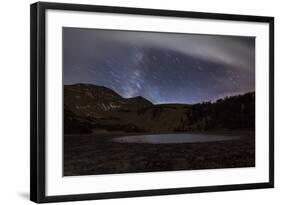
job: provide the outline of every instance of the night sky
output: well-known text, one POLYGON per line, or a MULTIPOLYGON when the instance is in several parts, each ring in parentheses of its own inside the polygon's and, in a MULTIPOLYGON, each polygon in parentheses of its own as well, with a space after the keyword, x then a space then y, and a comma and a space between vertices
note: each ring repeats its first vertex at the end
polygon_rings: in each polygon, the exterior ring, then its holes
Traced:
POLYGON ((255 37, 247 37, 212 35, 204 35, 146 32, 68 28, 63 28, 63 58, 64 84, 87 83, 106 86, 126 98, 138 96, 142 96, 149 100, 155 104, 168 103, 181 103, 192 104, 204 101, 213 101, 219 98, 243 93, 255 90, 255 37))

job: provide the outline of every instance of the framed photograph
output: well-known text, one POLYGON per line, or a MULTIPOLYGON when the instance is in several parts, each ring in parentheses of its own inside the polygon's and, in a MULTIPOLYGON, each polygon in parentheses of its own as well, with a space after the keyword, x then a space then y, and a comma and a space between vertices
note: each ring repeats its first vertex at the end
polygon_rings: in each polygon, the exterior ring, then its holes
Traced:
POLYGON ((273 17, 162 10, 39 2, 31 5, 31 183, 31 200, 37 203, 176 194, 267 188, 274 188, 274 21, 273 17))

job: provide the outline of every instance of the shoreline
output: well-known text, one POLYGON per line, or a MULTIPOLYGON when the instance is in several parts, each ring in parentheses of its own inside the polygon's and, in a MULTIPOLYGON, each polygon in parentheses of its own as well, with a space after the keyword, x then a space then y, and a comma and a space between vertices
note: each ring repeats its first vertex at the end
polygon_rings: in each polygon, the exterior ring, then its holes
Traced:
MULTIPOLYGON (((203 133, 217 134, 239 135, 241 138, 237 140, 186 143, 159 144, 139 143, 120 143, 112 142, 111 139, 124 136, 142 135, 145 133, 120 133, 113 135, 113 133, 100 134, 65 136, 64 141, 64 176, 94 175, 148 172, 171 171, 228 168, 255 167, 255 130, 236 130, 234 131, 207 131, 203 133)), ((186 133, 202 133, 197 131, 195 132, 183 132, 186 133)))
POLYGON ((255 134, 255 130, 209 130, 207 131, 197 131, 177 132, 129 132, 131 133, 123 132, 107 132, 84 134, 64 134, 64 137, 78 137, 76 136, 83 137, 111 137, 111 138, 127 136, 132 136, 151 135, 171 134, 200 134, 204 133, 205 134, 214 135, 218 134, 221 135, 225 134, 229 135, 242 134, 250 135, 255 134))

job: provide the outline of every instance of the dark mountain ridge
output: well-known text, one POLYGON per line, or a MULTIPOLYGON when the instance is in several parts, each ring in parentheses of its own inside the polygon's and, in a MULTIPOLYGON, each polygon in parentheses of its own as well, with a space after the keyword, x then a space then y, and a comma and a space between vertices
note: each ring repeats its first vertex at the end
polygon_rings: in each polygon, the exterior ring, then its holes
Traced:
POLYGON ((205 102, 192 105, 184 104, 163 104, 155 105, 141 96, 130 98, 124 98, 112 90, 103 86, 88 84, 64 85, 64 129, 65 133, 78 133, 119 132, 176 132, 193 131, 212 130, 235 129, 253 129, 255 118, 255 93, 253 92, 217 100, 216 102, 205 102))

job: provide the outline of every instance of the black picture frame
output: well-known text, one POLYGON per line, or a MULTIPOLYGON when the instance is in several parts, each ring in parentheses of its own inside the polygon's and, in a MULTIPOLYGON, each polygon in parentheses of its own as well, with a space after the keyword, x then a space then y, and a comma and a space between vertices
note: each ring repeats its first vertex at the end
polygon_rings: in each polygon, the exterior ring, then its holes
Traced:
POLYGON ((31 111, 30 116, 31 120, 30 125, 30 200, 39 203, 85 200, 90 200, 116 198, 148 196, 193 193, 252 189, 269 188, 274 188, 274 17, 224 14, 180 11, 135 8, 115 7, 75 4, 55 3, 39 2, 31 5, 30 10, 30 64, 31 70, 30 93, 30 105, 31 111), (74 11, 98 12, 105 13, 118 13, 134 15, 134 14, 141 15, 178 17, 185 18, 209 19, 239 21, 256 22, 269 23, 269 83, 269 139, 269 181, 261 183, 237 184, 213 186, 178 188, 150 190, 115 192, 82 194, 51 196, 46 196, 46 177, 46 158, 45 152, 46 140, 45 135, 46 131, 45 120, 46 106, 45 55, 45 42, 46 32, 45 28, 46 22, 46 9, 74 11))

